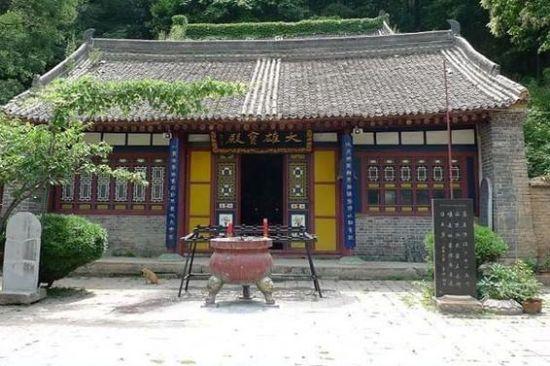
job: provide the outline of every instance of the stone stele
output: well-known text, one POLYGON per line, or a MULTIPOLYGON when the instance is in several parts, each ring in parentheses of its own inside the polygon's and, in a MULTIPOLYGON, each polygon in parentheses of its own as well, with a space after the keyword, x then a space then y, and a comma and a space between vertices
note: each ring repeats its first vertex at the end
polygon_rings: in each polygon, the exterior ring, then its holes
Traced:
POLYGON ((480 301, 470 296, 454 295, 446 295, 439 297, 435 298, 435 302, 437 307, 441 312, 446 313, 474 313, 481 312, 483 308, 480 301))
POLYGON ((30 304, 40 300, 46 296, 46 290, 38 288, 39 261, 40 257, 41 223, 32 213, 26 212, 21 212, 12 216, 8 222, 6 233, 6 240, 4 256, 2 290, 0 293, 0 305, 30 304))

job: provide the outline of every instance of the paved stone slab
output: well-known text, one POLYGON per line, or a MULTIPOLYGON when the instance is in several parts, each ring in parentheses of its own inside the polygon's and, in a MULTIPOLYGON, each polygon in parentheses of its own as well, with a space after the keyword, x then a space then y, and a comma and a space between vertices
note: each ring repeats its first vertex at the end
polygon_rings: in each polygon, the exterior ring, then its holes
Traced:
MULTIPOLYGON (((414 280, 423 278, 426 274, 426 264, 413 262, 380 262, 364 261, 357 258, 353 260, 347 257, 340 259, 330 259, 318 258, 314 260, 318 275, 326 279, 353 280, 378 280, 385 279, 414 280)), ((106 257, 76 270, 73 275, 80 276, 118 276, 139 275, 144 266, 159 274, 166 276, 179 276, 182 272, 185 261, 167 261, 155 258, 119 257, 106 257)), ((273 274, 309 274, 309 267, 306 259, 282 258, 275 256, 274 261, 273 274)), ((208 263, 209 257, 196 257, 193 266, 193 271, 199 273, 208 273, 208 263)))
POLYGON ((204 365, 208 366, 277 365, 321 365, 325 366, 404 365, 550 365, 550 308, 550 289, 546 288, 543 296, 546 301, 544 312, 537 316, 520 315, 512 317, 493 315, 445 315, 422 305, 422 289, 414 283, 403 281, 324 281, 326 299, 317 298, 309 283, 292 281, 276 283, 275 296, 280 308, 265 308, 257 291, 251 305, 236 301, 241 292, 240 286, 230 286, 220 295, 218 308, 202 308, 205 281, 194 282, 189 292, 180 299, 176 298, 178 279, 161 279, 161 285, 146 285, 141 278, 71 278, 60 281, 56 286, 84 288, 88 290, 53 290, 45 300, 26 308, 9 306, 0 308, 0 365, 19 366, 35 365, 78 366, 204 365))

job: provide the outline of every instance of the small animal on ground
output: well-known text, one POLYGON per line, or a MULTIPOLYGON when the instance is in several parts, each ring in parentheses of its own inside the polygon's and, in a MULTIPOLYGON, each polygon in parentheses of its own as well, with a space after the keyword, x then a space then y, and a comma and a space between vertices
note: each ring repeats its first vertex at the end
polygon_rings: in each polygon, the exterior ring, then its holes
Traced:
POLYGON ((145 279, 146 283, 149 283, 158 285, 159 283, 159 279, 157 275, 151 270, 147 268, 143 268, 141 271, 143 276, 145 279))

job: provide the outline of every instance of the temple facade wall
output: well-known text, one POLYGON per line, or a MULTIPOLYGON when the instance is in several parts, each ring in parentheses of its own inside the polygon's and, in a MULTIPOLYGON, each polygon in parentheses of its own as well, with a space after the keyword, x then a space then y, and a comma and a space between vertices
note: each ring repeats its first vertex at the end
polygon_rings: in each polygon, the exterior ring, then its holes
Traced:
MULTIPOLYGON (((13 214, 20 212, 30 212, 36 214, 41 214, 43 205, 42 194, 38 193, 30 198, 25 200, 18 205, 13 212, 13 214)), ((2 188, 4 189, 0 191, 3 195, 0 200, 2 204, 0 212, 3 214, 12 202, 11 194, 13 189, 9 185, 2 188)))
POLYGON ((546 182, 539 179, 532 179, 530 188, 531 196, 531 202, 533 214, 534 231, 537 243, 537 256, 542 262, 550 257, 550 216, 548 213, 550 206, 550 182, 546 182))
MULTIPOLYGON (((420 189, 428 189, 430 197, 444 193, 447 186, 433 178, 434 172, 428 168, 430 185, 411 183, 417 178, 399 181, 403 164, 444 164, 445 154, 444 144, 430 145, 430 139, 445 137, 445 130, 436 130, 423 132, 400 131, 364 134, 355 151, 361 167, 355 174, 360 177, 358 191, 360 195, 355 223, 356 247, 351 253, 369 260, 423 261, 426 255, 423 242, 425 235, 431 228, 429 201, 424 202, 421 207, 404 205, 402 201, 386 202, 392 197, 404 197, 408 190, 412 194, 420 189), (396 178, 389 181, 383 175, 387 159, 392 159, 396 178), (380 203, 373 206, 370 201, 373 186, 382 188, 376 193, 380 203), (370 180, 368 168, 378 165, 376 180, 370 180), (413 141, 416 147, 405 146, 405 141, 413 141), (388 190, 394 193, 382 200, 388 190)), ((477 144, 457 146, 454 157, 461 168, 457 186, 463 196, 478 199, 476 189, 470 189, 470 182, 475 187, 484 176, 492 181, 494 229, 509 243, 510 250, 507 257, 533 257, 545 250, 550 250, 544 240, 550 236, 545 231, 550 225, 544 221, 546 216, 544 210, 550 198, 550 190, 537 187, 530 190, 523 141, 522 123, 525 117, 525 109, 511 109, 491 113, 489 121, 477 123, 477 144)), ((89 219, 102 225, 109 231, 109 255, 156 256, 166 252, 166 214, 159 210, 153 214, 155 204, 150 204, 151 208, 138 214, 131 213, 143 203, 128 202, 122 212, 115 212, 119 205, 115 202, 113 211, 89 213, 76 211, 89 219)), ((342 229, 342 214, 336 211, 339 187, 337 166, 340 162, 338 143, 334 133, 330 140, 313 151, 325 151, 316 155, 330 158, 328 162, 316 163, 309 188, 314 195, 314 215, 307 220, 315 220, 315 231, 324 238, 318 249, 327 254, 341 254, 341 234, 323 232, 329 219, 335 222, 337 232, 342 229), (329 191, 332 198, 325 203, 329 191)), ((193 158, 204 157, 215 167, 204 182, 190 174, 189 181, 182 182, 182 187, 196 185, 207 189, 206 196, 217 202, 222 191, 216 189, 218 169, 226 169, 235 162, 212 158, 207 141, 205 145, 193 151, 192 144, 187 161, 191 163, 187 169, 192 169, 197 160, 202 168, 195 172, 210 172, 210 168, 204 170, 204 163, 193 158)), ((185 199, 191 199, 188 209, 178 220, 187 230, 202 220, 206 223, 220 220, 218 216, 227 216, 227 202, 221 212, 216 206, 210 213, 210 200, 198 199, 206 206, 199 212, 193 203, 195 191, 190 190, 185 199), (198 219, 192 220, 193 212, 198 219)), ((42 201, 38 195, 21 204, 17 210, 40 213, 42 201)), ((307 160, 295 162, 288 171, 289 177, 296 167, 308 168, 307 160)), ((3 208, 10 204, 10 187, 4 187, 3 208)), ((454 131, 463 145, 469 130, 454 131)), ((158 160, 152 160, 166 155, 165 149, 150 158, 153 167, 158 160)), ((153 146, 132 152, 138 159, 146 149, 159 149, 153 146)), ((89 206, 89 203, 76 202, 69 207, 89 206)), ((307 190, 308 182, 295 180, 307 190)), ((71 195, 77 196, 77 183, 71 195)), ((70 209, 58 212, 72 213, 70 209)), ((237 191, 236 180, 232 189, 237 191)), ((289 209, 297 210, 294 203, 289 209)))
POLYGON ((401 261, 414 262, 421 262, 425 260, 426 255, 423 242, 426 233, 431 230, 431 217, 423 216, 370 216, 362 214, 356 216, 356 234, 357 246, 354 253, 367 260, 401 261))
POLYGON ((108 231, 109 239, 109 245, 106 255, 125 256, 152 257, 157 256, 166 252, 165 242, 166 222, 166 217, 162 215, 81 215, 91 221, 100 224, 108 231))
POLYGON ((487 177, 491 180, 493 191, 493 220, 494 230, 502 236, 509 245, 508 258, 523 257, 534 257, 536 253, 536 242, 533 230, 533 216, 532 212, 523 131, 523 122, 525 118, 525 110, 519 108, 491 113, 490 122, 479 125, 478 130, 480 144, 481 166, 481 178, 487 177))

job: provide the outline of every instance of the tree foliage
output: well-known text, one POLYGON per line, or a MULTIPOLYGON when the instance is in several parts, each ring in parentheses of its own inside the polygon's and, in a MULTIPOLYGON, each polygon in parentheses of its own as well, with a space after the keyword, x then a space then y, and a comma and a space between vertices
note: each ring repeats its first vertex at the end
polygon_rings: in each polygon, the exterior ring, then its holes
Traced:
POLYGON ((539 53, 550 50, 550 2, 546 0, 481 0, 482 6, 490 11, 490 21, 489 26, 494 35, 501 36, 508 35, 515 44, 521 47, 528 48, 536 46, 539 53))
MULTIPOLYGON (((332 35, 367 34, 379 29, 382 25, 383 17, 377 17, 375 18, 347 19, 326 19, 304 20, 297 22, 271 22, 249 23, 225 23, 221 24, 203 23, 199 23, 189 24, 186 28, 187 39, 256 39, 278 37, 285 37, 283 38, 302 36, 321 35, 325 34, 332 35)), ((181 35, 182 31, 175 31, 181 26, 173 25, 170 34, 169 39, 182 39, 175 36, 173 34, 181 35)))
POLYGON ((85 0, 79 9, 79 14, 75 28, 79 33, 89 28, 94 28, 99 35, 108 38, 139 38, 146 39, 152 37, 151 26, 152 19, 151 8, 157 1, 153 0, 85 0))
POLYGON ((34 75, 43 73, 49 65, 63 55, 66 41, 72 30, 72 26, 77 15, 77 7, 79 0, 11 0, 6 12, 0 15, 0 106, 8 101, 11 97, 27 88, 32 80, 34 75))
POLYGON ((543 73, 543 79, 539 82, 533 79, 525 81, 529 88, 531 97, 527 120, 524 126, 524 131, 526 143, 529 172, 529 176, 539 176, 543 175, 550 176, 550 69, 546 69, 543 73))
POLYGON ((224 97, 244 92, 245 87, 241 84, 216 81, 209 78, 193 82, 169 82, 146 79, 139 80, 103 82, 88 76, 69 81, 60 79, 53 82, 44 89, 39 91, 34 97, 43 100, 52 107, 52 113, 51 124, 64 126, 78 116, 95 117, 115 107, 119 108, 124 112, 129 112, 132 108, 145 102, 151 106, 180 116, 184 116, 190 113, 204 111, 203 103, 204 99, 224 97))
POLYGON ((141 175, 122 169, 114 169, 103 163, 111 151, 111 147, 104 142, 92 143, 85 141, 84 133, 91 125, 80 121, 79 116, 93 118, 115 107, 127 112, 133 107, 145 102, 153 107, 181 116, 204 110, 202 101, 207 98, 219 98, 241 92, 245 89, 241 84, 219 82, 208 79, 191 83, 181 82, 164 82, 156 80, 146 80, 104 83, 88 77, 75 80, 58 80, 42 90, 38 91, 34 97, 44 101, 50 106, 52 116, 50 122, 45 124, 32 124, 10 119, 0 114, 0 185, 9 185, 11 200, 0 217, 0 233, 4 232, 8 218, 18 204, 38 193, 45 192, 51 186, 67 183, 74 174, 101 174, 145 184, 141 175))

